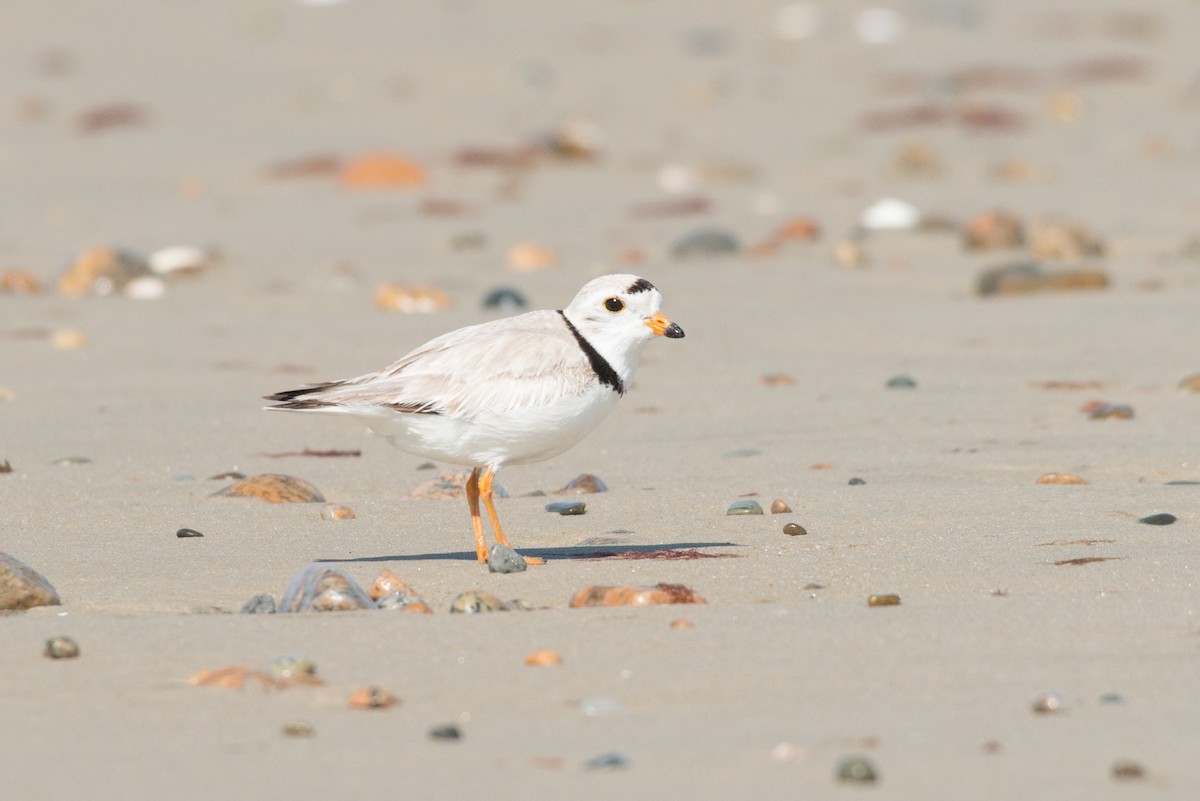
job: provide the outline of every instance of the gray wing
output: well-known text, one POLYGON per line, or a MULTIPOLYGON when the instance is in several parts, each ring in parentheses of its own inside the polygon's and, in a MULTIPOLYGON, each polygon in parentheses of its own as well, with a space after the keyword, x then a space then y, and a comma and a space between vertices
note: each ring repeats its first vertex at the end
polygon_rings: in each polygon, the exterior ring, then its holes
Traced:
POLYGON ((433 340, 380 371, 344 381, 324 383, 267 397, 279 402, 275 409, 377 413, 387 410, 413 413, 471 415, 480 410, 508 412, 537 407, 559 398, 584 393, 595 375, 560 314, 553 311, 538 311, 452 331, 433 340))

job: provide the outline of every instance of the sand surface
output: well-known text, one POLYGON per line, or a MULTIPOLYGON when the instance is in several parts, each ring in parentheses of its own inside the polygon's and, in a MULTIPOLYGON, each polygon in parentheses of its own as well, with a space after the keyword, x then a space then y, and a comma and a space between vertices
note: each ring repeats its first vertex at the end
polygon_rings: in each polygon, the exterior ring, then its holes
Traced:
POLYGON ((366 2, 59 3, 8 0, 0 43, 0 268, 27 268, 49 286, 38 296, 0 295, 0 464, 0 548, 42 572, 64 603, 0 617, 0 796, 25 799, 434 798, 1194 798, 1198 789, 1200 490, 1200 474, 1200 395, 1176 387, 1200 368, 1200 60, 1200 3, 895 2, 903 28, 894 42, 867 44, 855 30, 862 3, 799 3, 786 14, 819 16, 811 37, 784 38, 777 3, 391 4, 366 2), (504 577, 475 564, 465 502, 404 499, 431 471, 348 421, 260 412, 262 394, 375 370, 436 334, 503 314, 480 306, 489 289, 514 286, 537 308, 560 308, 589 277, 627 271, 652 279, 687 338, 651 342, 633 388, 594 435, 556 460, 502 471, 500 512, 516 545, 548 564, 504 577), (993 208, 1072 221, 1104 240, 1105 252, 1084 262, 1112 280, 1104 290, 981 299, 974 288, 982 269, 1030 257, 1028 251, 967 252, 956 229, 970 216, 993 208), (145 255, 169 244, 214 247, 221 263, 154 299, 58 296, 52 285, 77 252, 101 244, 145 255), (365 586, 385 567, 405 579, 435 610, 430 616, 378 612, 258 616, 234 614, 256 592, 279 596, 292 576, 316 560, 339 565, 365 586), (351 190, 330 174, 275 181, 271 165, 322 155, 347 160, 378 149, 403 155, 428 171, 425 188, 351 190), (596 125, 598 159, 510 168, 462 166, 464 148, 507 154, 541 140, 575 116, 596 125), (357 513, 353 522, 324 522, 316 505, 211 497, 229 471, 295 474, 357 513), (201 668, 265 665, 288 653, 311 657, 325 685, 267 692, 186 685, 201 668), (567 600, 585 585, 686 583, 707 605, 571 610, 567 600), (452 307, 428 316, 379 312, 371 297, 384 280, 442 288, 452 307), (892 195, 945 222, 928 229, 855 234, 862 209, 892 195), (585 471, 609 484, 580 517, 547 515, 542 496, 585 471), (673 243, 705 227, 733 233, 743 253, 707 259, 672 258, 673 243), (450 601, 471 588, 525 601, 536 611, 452 617, 450 601), (819 222, 821 239, 755 254, 750 249, 797 215, 819 222), (559 265, 536 273, 506 268, 507 249, 524 241, 554 249, 559 265), (679 561, 584 558, 662 547, 733 556, 679 561), (858 753, 879 772, 870 790, 836 781, 838 760, 858 753), (726 506, 746 495, 789 502, 792 514, 727 517, 726 506), (402 699, 388 711, 350 710, 350 691, 378 684, 402 699), (937 154, 938 173, 909 175, 896 157, 912 141, 937 154), (1094 399, 1133 406, 1131 420, 1091 421, 1081 408, 1094 399), (699 198, 707 212, 646 217, 646 204, 699 198), (81 644, 79 659, 49 661, 42 644, 60 634, 81 644), (867 263, 838 267, 833 246, 858 236, 867 263), (136 111, 89 133, 86 114, 124 104, 136 111), (267 457, 306 449, 362 450, 357 458, 267 457), (1049 471, 1079 474, 1087 486, 1037 485, 1049 471), (1036 715, 1030 707, 1045 692, 1062 699, 1063 712, 1036 715), (558 651, 560 667, 525 667, 537 649, 558 651), (56 349, 54 333, 82 331, 85 347, 56 349), (588 770, 587 761, 615 751, 626 767, 588 770), (458 724, 460 742, 432 741, 430 728, 458 724), (1143 778, 1113 779, 1119 761, 1137 762, 1143 778), (1158 511, 1179 517, 1164 528, 1135 522, 1158 511), (899 593, 898 607, 868 608, 876 593, 899 593), (926 123, 884 125, 924 106, 926 123), (311 738, 283 734, 292 721, 311 723, 311 738), (886 389, 895 375, 912 376, 916 389, 886 389))

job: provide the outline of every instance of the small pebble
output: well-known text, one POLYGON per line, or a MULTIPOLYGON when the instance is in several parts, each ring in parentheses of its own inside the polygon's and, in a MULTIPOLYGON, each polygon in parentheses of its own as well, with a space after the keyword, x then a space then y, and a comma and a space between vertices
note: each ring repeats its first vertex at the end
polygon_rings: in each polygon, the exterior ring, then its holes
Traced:
POLYGON ((911 230, 917 227, 920 222, 921 214, 919 210, 911 204, 895 198, 885 198, 868 207, 861 213, 859 223, 861 227, 867 230, 911 230))
POLYGON ((844 240, 835 244, 831 251, 832 260, 838 267, 848 268, 865 266, 867 262, 867 256, 862 244, 852 240, 844 240))
POLYGON ((282 732, 285 736, 294 737, 309 737, 315 735, 315 729, 313 725, 306 721, 289 721, 284 724, 282 728, 282 732))
POLYGON ((44 655, 52 659, 70 659, 78 657, 80 653, 80 649, 77 643, 69 637, 62 636, 58 636, 47 640, 45 644, 44 655))
POLYGON ((518 310, 526 308, 528 303, 525 297, 516 290, 506 287, 492 289, 484 298, 482 304, 485 309, 518 310))
POLYGON ((1177 520, 1176 516, 1169 513, 1157 513, 1139 519, 1137 522, 1149 525, 1163 526, 1172 524, 1177 520))
POLYGON ((493 595, 482 591, 472 590, 460 594, 453 601, 450 609, 451 613, 473 614, 486 612, 507 611, 507 606, 493 595))
POLYGON ((279 603, 278 610, 285 613, 350 611, 373 608, 374 602, 344 570, 319 563, 309 565, 290 581, 279 603))
POLYGON ((802 526, 796 523, 788 523, 783 526, 783 533, 789 536, 796 536, 807 535, 807 530, 802 526))
POLYGON ((586 510, 586 505, 584 502, 576 501, 569 502, 563 501, 561 502, 551 502, 544 507, 547 512, 556 513, 563 516, 578 515, 584 514, 586 510))
POLYGON ((550 650, 539 650, 527 656, 524 662, 526 666, 556 666, 562 664, 562 658, 557 652, 550 650))
POLYGON ((1144 767, 1136 761, 1125 759, 1114 761, 1111 771, 1113 779, 1121 781, 1139 780, 1145 778, 1146 772, 1144 767))
POLYGON ((92 460, 87 457, 76 457, 66 457, 55 460, 50 464, 57 466, 68 465, 76 465, 91 464, 92 460))
POLYGON ((179 528, 176 533, 176 538, 188 538, 203 537, 204 535, 199 531, 189 528, 179 528))
POLYGON ((690 629, 694 627, 694 623, 690 620, 686 619, 677 619, 670 622, 670 629, 690 629))
POLYGON ((671 255, 678 259, 708 258, 718 256, 728 256, 736 253, 743 248, 735 236, 731 233, 713 228, 706 228, 685 235, 679 239, 671 249, 671 255))
POLYGON ((897 375, 888 380, 886 384, 886 388, 893 389, 915 389, 917 385, 915 380, 909 376, 905 375, 897 375))
POLYGON ((783 514, 792 512, 792 510, 788 504, 781 499, 776 499, 771 502, 770 511, 773 514, 783 514))
POLYGON ((393 694, 382 688, 375 686, 368 686, 356 690, 351 693, 348 700, 350 708, 359 709, 385 709, 398 704, 398 699, 393 694))
POLYGON ((1019 248, 1023 245, 1025 237, 1022 221, 1014 214, 1002 211, 992 211, 979 214, 967 221, 963 228, 963 244, 967 250, 998 250, 1019 248))
POLYGON ((1031 704, 1032 711, 1039 714, 1051 714, 1063 711, 1064 707, 1064 702, 1060 694, 1052 692, 1045 692, 1038 695, 1031 704))
POLYGON ((263 593, 255 595, 244 604, 239 611, 240 614, 274 614, 276 610, 275 600, 271 594, 263 593))
POLYGON ((1103 704, 1119 704, 1124 703, 1124 698, 1121 694, 1114 692, 1109 692, 1100 696, 1099 701, 1103 704))
POLYGON ((850 756, 842 759, 837 763, 836 778, 840 781, 854 783, 874 783, 877 779, 877 774, 872 764, 866 758, 859 756, 850 756))
POLYGON ((1089 483, 1086 480, 1076 475, 1050 472, 1042 475, 1035 482, 1039 484, 1062 484, 1085 485, 1089 483))
POLYGON ((61 601, 57 592, 47 579, 31 567, 7 553, 0 551, 0 610, 18 610, 47 605, 59 605, 61 601))
POLYGON ((1121 404, 1102 403, 1088 409, 1088 415, 1089 419, 1130 419, 1134 417, 1134 412, 1132 406, 1121 404))
POLYGON ((741 499, 731 504, 727 509, 726 515, 761 515, 764 513, 762 507, 758 502, 752 499, 741 499))
POLYGON ((619 752, 614 751, 598 755, 589 760, 585 763, 586 770, 600 770, 623 769, 629 767, 630 761, 627 756, 619 752))
POLYGON ((355 513, 353 509, 347 506, 331 503, 325 503, 321 510, 320 515, 323 520, 334 522, 355 519, 355 513))
POLYGON ((487 561, 489 572, 505 574, 526 571, 527 563, 516 551, 502 544, 496 544, 491 548, 487 561))
POLYGON ((1178 387, 1180 390, 1189 392, 1200 393, 1200 373, 1196 373, 1185 377, 1179 382, 1178 387))
POLYGON ((866 481, 859 477, 853 477, 848 481, 848 485, 852 486, 861 485, 865 485, 866 481))
POLYGON ((288 655, 275 658, 269 663, 268 668, 270 675, 277 679, 290 680, 316 676, 316 666, 312 659, 304 656, 288 655))
POLYGON ((438 741, 459 741, 462 737, 462 733, 458 726, 452 723, 435 726, 429 730, 428 735, 431 739, 438 741))
POLYGON ((570 480, 565 486, 553 493, 557 495, 572 494, 589 494, 609 491, 603 480, 593 474, 583 473, 570 480))
POLYGON ((875 607, 899 605, 901 601, 899 594, 873 594, 868 597, 867 602, 869 607, 875 607))
POLYGON ((761 450, 750 448, 738 448, 724 453, 722 457, 729 458, 746 458, 756 456, 761 454, 761 450))
POLYGON ((603 717, 623 712, 627 708, 618 701, 610 697, 604 696, 593 696, 582 699, 579 704, 579 709, 582 714, 588 717, 603 717))

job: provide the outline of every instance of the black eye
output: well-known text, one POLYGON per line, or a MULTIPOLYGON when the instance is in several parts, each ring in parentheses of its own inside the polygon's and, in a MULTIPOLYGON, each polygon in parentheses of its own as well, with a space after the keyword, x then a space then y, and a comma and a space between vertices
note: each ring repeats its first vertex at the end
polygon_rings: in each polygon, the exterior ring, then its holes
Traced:
POLYGON ((604 306, 609 312, 616 313, 622 311, 625 306, 624 302, 620 299, 616 297, 609 297, 604 302, 604 306))

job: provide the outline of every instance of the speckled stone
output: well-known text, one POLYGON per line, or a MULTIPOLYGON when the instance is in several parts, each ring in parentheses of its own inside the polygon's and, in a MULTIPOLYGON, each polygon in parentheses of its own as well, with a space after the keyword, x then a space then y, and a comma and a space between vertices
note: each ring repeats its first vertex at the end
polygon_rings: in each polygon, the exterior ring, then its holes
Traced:
POLYGON ((0 551, 0 610, 21 610, 44 605, 57 605, 61 603, 58 593, 48 580, 35 570, 9 554, 0 551))
POLYGON ((554 513, 565 516, 582 515, 586 513, 586 503, 579 501, 561 501, 546 504, 545 509, 547 512, 554 513))
POLYGON ((451 605, 450 612, 455 613, 473 614, 486 612, 507 611, 507 606, 492 594, 477 590, 473 590, 462 593, 455 598, 451 605))
POLYGON ((240 614, 272 614, 276 612, 276 608, 274 599, 272 595, 265 593, 259 593, 254 596, 245 603, 240 610, 240 614))
POLYGON ((526 571, 527 563, 516 551, 502 544, 495 544, 489 552, 487 563, 490 572, 505 574, 526 571))
POLYGON ((760 515, 764 514, 762 507, 758 502, 752 499, 741 499, 729 505, 726 512, 727 515, 760 515))

